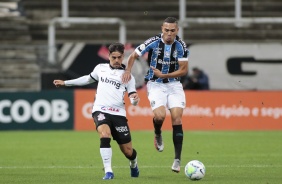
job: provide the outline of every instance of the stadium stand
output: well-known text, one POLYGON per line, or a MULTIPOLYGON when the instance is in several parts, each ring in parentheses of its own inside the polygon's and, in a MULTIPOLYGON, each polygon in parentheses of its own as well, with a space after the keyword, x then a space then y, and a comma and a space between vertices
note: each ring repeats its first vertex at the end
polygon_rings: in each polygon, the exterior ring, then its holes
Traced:
MULTIPOLYGON (((119 17, 126 21, 127 29, 127 39, 129 43, 137 44, 143 41, 150 36, 160 31, 161 21, 168 16, 179 17, 179 1, 163 0, 146 0, 135 2, 134 3, 130 0, 115 1, 109 0, 69 0, 69 17, 119 17)), ((236 28, 234 25, 204 24, 194 24, 185 29, 184 36, 187 42, 202 42, 220 40, 235 40, 239 41, 254 40, 277 40, 282 39, 281 24, 269 24, 251 25, 240 28, 236 28)), ((24 3, 28 19, 30 20, 31 31, 34 41, 46 41, 47 37, 47 28, 48 22, 52 17, 61 17, 61 1, 33 0, 25 0, 24 3)), ((72 25, 68 28, 58 27, 56 36, 58 44, 67 40, 80 41, 87 41, 93 43, 110 43, 117 40, 118 36, 118 26, 100 25, 72 25)), ((234 17, 234 0, 190 0, 186 2, 187 6, 186 16, 190 18, 197 17, 234 17)), ((242 17, 282 17, 282 2, 278 0, 262 1, 256 0, 242 0, 242 17)))
MULTIPOLYGON (((49 66, 46 61, 47 49, 48 27, 49 21, 55 17, 61 17, 61 1, 39 0, 0 0, 0 43, 1 41, 0 52, 1 65, 0 74, 0 87, 1 91, 25 90, 30 91, 35 91, 40 90, 41 83, 40 74, 43 70, 48 71, 49 66)), ((134 2, 131 0, 69 0, 69 17, 117 17, 122 19, 126 22, 127 30, 127 43, 139 44, 149 37, 160 32, 160 26, 164 18, 170 16, 179 17, 179 0, 146 0, 134 2)), ((231 24, 191 24, 184 29, 184 36, 186 43, 225 41, 282 41, 282 24, 253 24, 238 28, 231 24)), ((84 25, 72 25, 65 27, 58 25, 56 31, 56 43, 75 42, 83 42, 95 44, 109 44, 118 40, 118 25, 84 25)), ((234 0, 190 0, 186 1, 187 9, 186 16, 190 18, 205 17, 234 17, 234 0)), ((270 0, 266 1, 256 0, 242 0, 242 17, 282 17, 282 0, 270 0)), ((60 66, 54 66, 51 71, 58 70, 60 66)))
POLYGON ((0 58, 0 92, 21 91, 36 91, 40 90, 40 85, 41 81, 40 76, 40 68, 37 62, 36 51, 35 53, 36 47, 32 45, 32 41, 31 36, 29 29, 29 25, 28 21, 22 14, 21 10, 19 6, 18 1, 1 1, 0 4, 0 58))

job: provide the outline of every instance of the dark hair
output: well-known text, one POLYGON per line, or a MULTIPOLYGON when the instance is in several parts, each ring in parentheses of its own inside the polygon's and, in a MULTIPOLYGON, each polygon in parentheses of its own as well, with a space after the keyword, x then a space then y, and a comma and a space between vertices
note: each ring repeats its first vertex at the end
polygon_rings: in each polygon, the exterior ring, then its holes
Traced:
POLYGON ((174 17, 168 17, 163 21, 166 23, 174 23, 178 24, 178 20, 174 17))
POLYGON ((115 43, 111 44, 108 48, 110 55, 112 52, 116 52, 116 51, 121 53, 122 55, 124 52, 124 45, 121 43, 115 43))

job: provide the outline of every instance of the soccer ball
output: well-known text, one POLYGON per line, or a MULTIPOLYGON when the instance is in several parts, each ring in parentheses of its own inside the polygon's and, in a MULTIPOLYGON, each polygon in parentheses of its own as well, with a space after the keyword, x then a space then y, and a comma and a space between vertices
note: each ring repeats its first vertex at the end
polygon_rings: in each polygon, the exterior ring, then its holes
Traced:
POLYGON ((184 171, 186 176, 190 179, 193 180, 199 180, 203 178, 205 174, 205 167, 203 163, 197 160, 193 160, 189 162, 188 162, 186 166, 185 167, 185 171, 184 171))

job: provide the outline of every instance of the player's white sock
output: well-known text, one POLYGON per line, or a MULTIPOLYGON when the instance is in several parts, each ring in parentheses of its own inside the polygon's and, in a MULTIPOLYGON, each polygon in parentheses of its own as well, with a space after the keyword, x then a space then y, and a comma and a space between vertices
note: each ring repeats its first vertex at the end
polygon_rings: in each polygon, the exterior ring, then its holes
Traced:
POLYGON ((131 168, 135 168, 137 164, 137 156, 134 160, 130 160, 130 166, 131 168))
POLYGON ((112 148, 100 148, 100 152, 102 159, 104 167, 105 173, 108 172, 113 172, 112 169, 111 164, 112 152, 112 148))

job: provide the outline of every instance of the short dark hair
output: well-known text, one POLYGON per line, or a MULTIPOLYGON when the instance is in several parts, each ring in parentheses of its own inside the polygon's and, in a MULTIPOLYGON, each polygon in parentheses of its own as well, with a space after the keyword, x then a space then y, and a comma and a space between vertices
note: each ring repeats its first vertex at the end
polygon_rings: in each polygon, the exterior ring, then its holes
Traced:
POLYGON ((178 24, 178 20, 174 17, 167 17, 164 21, 164 23, 174 23, 178 24))
POLYGON ((110 55, 112 52, 116 52, 116 51, 121 53, 122 55, 124 52, 124 45, 121 43, 115 43, 111 44, 108 48, 110 55))

